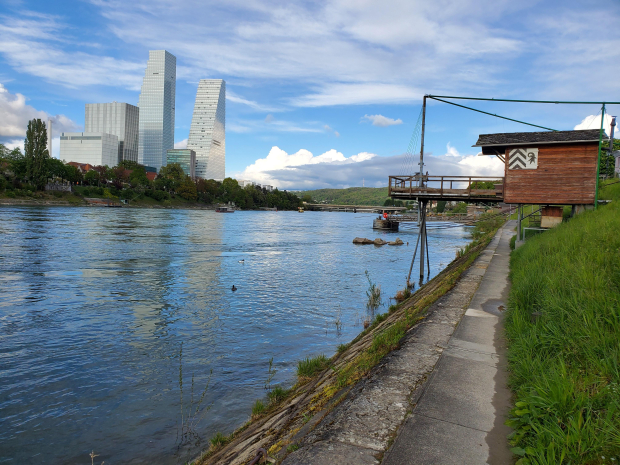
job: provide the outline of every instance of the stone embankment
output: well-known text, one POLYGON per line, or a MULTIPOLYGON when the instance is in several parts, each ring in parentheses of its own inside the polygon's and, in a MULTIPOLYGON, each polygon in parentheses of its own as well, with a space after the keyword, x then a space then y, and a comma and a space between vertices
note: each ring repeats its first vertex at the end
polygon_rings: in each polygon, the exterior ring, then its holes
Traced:
POLYGON ((196 461, 197 464, 246 464, 254 458, 258 448, 265 448, 274 462, 292 465, 331 463, 378 464, 415 401, 415 396, 445 350, 447 341, 462 317, 479 284, 494 250, 484 250, 492 237, 488 236, 478 244, 470 247, 437 276, 384 317, 378 319, 343 350, 331 359, 329 368, 310 380, 300 379, 285 399, 232 434, 227 445, 211 451, 196 461))

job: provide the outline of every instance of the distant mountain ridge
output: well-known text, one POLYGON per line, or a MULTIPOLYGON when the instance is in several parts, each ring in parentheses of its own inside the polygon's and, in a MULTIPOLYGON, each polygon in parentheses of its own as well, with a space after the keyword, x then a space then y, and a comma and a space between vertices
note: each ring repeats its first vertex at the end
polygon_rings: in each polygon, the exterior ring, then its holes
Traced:
POLYGON ((320 203, 325 202, 330 204, 349 205, 365 205, 382 206, 388 197, 388 187, 383 187, 379 188, 354 187, 345 189, 321 189, 305 191, 301 193, 302 198, 307 194, 311 196, 313 200, 320 203))

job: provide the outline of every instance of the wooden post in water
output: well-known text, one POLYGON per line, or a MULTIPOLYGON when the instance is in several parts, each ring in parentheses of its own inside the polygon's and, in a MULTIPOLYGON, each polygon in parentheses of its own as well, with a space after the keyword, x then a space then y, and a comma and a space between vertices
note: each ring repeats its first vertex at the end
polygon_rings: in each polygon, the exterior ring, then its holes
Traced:
POLYGON ((422 282, 424 277, 424 268, 426 245, 426 213, 427 199, 422 201, 421 213, 422 217, 420 229, 421 243, 420 268, 420 282, 422 282))

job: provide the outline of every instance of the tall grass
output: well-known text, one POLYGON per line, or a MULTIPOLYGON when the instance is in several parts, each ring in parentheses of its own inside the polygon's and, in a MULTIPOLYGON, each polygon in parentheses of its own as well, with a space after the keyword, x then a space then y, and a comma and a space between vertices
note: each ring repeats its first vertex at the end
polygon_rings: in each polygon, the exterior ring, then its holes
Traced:
POLYGON ((524 246, 513 252, 511 259, 511 285, 506 326, 509 348, 508 355, 511 374, 510 382, 516 401, 508 424, 516 430, 510 439, 516 454, 521 456, 518 464, 587 464, 618 463, 620 459, 620 203, 620 189, 612 190, 605 189, 601 195, 615 197, 615 201, 594 211, 587 211, 545 233, 529 239, 524 246))
POLYGON ((298 362, 297 373, 298 377, 303 378, 309 378, 313 376, 317 373, 324 370, 329 364, 329 359, 325 355, 321 354, 321 355, 311 358, 307 358, 298 362))

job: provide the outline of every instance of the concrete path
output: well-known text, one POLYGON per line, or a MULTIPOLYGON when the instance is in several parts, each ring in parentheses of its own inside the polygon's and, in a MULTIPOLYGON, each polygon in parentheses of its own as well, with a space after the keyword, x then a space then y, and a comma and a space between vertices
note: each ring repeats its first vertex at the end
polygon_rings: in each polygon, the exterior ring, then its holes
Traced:
POLYGON ((485 269, 482 261, 473 266, 484 270, 480 284, 461 320, 428 380, 415 396, 413 412, 399 429, 396 439, 385 455, 382 464, 387 465, 479 465, 483 464, 502 465, 513 463, 513 457, 509 450, 506 437, 511 431, 504 423, 510 407, 510 392, 507 386, 507 377, 502 325, 509 287, 508 277, 510 248, 509 243, 516 222, 510 221, 498 233, 482 255, 490 259, 485 269))

